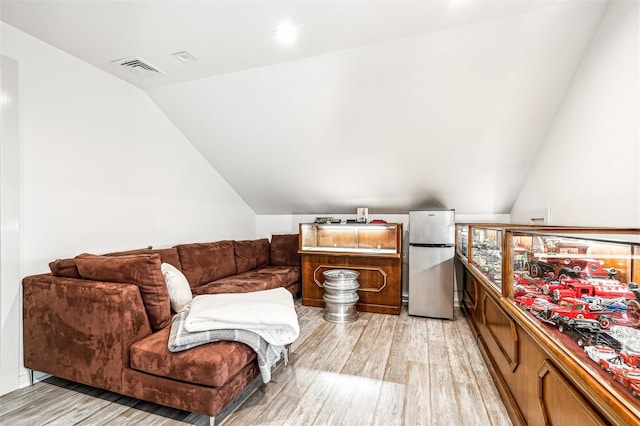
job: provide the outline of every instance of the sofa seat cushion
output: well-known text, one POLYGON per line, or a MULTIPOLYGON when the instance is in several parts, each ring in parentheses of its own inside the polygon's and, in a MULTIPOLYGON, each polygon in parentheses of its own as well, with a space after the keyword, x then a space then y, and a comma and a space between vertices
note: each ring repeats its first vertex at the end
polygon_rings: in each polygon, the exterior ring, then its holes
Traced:
POLYGON ((169 326, 135 343, 131 347, 130 358, 131 368, 154 375, 202 385, 218 387, 222 386, 256 358, 255 352, 247 345, 236 342, 217 342, 205 344, 185 351, 172 353, 168 349, 168 341, 171 327, 169 326))
POLYGON ((242 293, 263 290, 267 290, 280 287, 286 287, 301 280, 301 268, 294 266, 267 266, 265 267, 221 279, 205 284, 193 289, 193 296, 203 294, 234 293, 242 293))

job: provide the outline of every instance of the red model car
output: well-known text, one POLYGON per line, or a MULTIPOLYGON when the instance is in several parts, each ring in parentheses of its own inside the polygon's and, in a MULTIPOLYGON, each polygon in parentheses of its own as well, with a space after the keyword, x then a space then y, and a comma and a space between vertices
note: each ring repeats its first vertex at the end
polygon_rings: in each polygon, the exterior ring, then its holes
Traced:
POLYGON ((586 354, 590 359, 599 364, 602 369, 609 371, 610 369, 610 365, 622 365, 623 362, 621 357, 611 348, 606 346, 596 345, 591 346, 585 346, 584 350, 586 354))
POLYGON ((636 368, 640 368, 640 355, 639 353, 627 352, 620 352, 619 355, 624 363, 632 367, 636 368))
POLYGON ((630 382, 628 387, 630 390, 632 394, 636 399, 640 399, 640 384, 636 382, 630 382))
POLYGON ((544 292, 551 295, 552 300, 557 302, 563 297, 571 297, 580 298, 584 296, 596 297, 602 300, 611 301, 618 299, 631 300, 636 298, 635 294, 630 290, 628 286, 622 285, 619 281, 612 279, 604 279, 562 278, 557 281, 553 281, 543 287, 544 292))
POLYGON ((538 293, 526 293, 514 297, 515 302, 519 304, 523 308, 526 310, 532 310, 535 312, 539 312, 548 308, 553 305, 551 302, 549 297, 538 293))
POLYGON ((527 287, 539 287, 548 281, 546 280, 532 277, 525 272, 521 271, 513 271, 513 281, 514 285, 521 285, 527 287))
POLYGON ((631 391, 634 397, 638 398, 638 391, 640 388, 640 369, 636 368, 617 368, 611 370, 613 377, 616 381, 620 383, 631 391))
POLYGON ((548 297, 544 296, 539 297, 534 297, 532 302, 528 303, 528 310, 535 314, 544 318, 543 313, 548 311, 557 306, 551 302, 548 297))
POLYGON ((568 275, 572 275, 566 269, 578 274, 582 277, 589 278, 598 278, 611 279, 616 272, 614 269, 605 269, 599 261, 594 259, 576 258, 572 258, 570 259, 565 259, 562 265, 558 265, 557 273, 561 276, 563 271, 568 275))
POLYGON ((544 277, 550 275, 562 278, 578 278, 580 277, 587 278, 612 279, 617 272, 614 268, 609 268, 605 269, 600 261, 592 258, 579 258, 558 256, 560 257, 542 257, 536 260, 530 261, 528 265, 530 274, 533 278, 544 277))
POLYGON ((640 299, 633 300, 628 300, 627 305, 626 313, 629 321, 633 326, 640 328, 640 299))
POLYGON ((606 371, 611 373, 611 371, 616 369, 627 368, 620 357, 617 356, 612 358, 604 358, 600 359, 599 364, 602 369, 606 371))
POLYGON ((597 320, 604 329, 608 328, 611 324, 613 316, 611 312, 593 311, 590 308, 588 303, 579 299, 568 297, 559 300, 557 305, 551 305, 537 315, 548 321, 555 321, 561 317, 584 319, 590 319, 597 320))

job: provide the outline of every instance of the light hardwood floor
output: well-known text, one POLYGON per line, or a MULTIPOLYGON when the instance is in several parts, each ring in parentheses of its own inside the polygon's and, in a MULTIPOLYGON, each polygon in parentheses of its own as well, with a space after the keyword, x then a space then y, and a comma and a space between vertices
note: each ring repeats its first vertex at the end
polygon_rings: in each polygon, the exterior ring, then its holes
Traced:
MULTIPOLYGON (((419 318, 408 316, 405 308, 400 316, 361 313, 358 321, 347 324, 336 324, 323 321, 322 309, 302 306, 298 302, 301 330, 300 338, 292 345, 290 364, 275 373, 270 383, 261 387, 235 412, 226 419, 224 426, 258 425, 512 425, 462 314, 458 310, 454 321, 419 318)), ((208 417, 167 408, 55 378, 50 378, 29 388, 22 389, 0 397, 0 425, 161 425, 208 424, 208 417)))

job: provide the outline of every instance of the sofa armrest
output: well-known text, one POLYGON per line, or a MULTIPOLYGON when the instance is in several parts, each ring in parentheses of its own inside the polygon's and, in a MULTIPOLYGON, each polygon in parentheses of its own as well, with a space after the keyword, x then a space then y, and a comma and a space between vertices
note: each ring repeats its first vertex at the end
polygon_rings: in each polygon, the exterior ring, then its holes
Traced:
POLYGON ((25 367, 96 387, 121 393, 123 369, 129 366, 129 351, 131 344, 151 334, 151 329, 138 287, 132 284, 110 283, 52 276, 50 273, 23 278, 23 330, 25 367))

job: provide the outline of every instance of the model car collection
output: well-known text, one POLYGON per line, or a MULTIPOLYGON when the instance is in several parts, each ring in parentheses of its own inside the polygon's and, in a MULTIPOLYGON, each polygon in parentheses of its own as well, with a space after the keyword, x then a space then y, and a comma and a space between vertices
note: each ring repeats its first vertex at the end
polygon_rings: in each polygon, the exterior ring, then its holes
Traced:
POLYGON ((607 372, 612 376, 613 380, 619 383, 624 387, 629 390, 634 397, 640 399, 640 371, 639 364, 640 354, 636 353, 618 352, 608 347, 595 345, 596 346, 586 346, 584 350, 588 358, 594 362, 603 370, 607 372))
POLYGON ((473 245, 473 255, 474 257, 473 262, 496 283, 500 283, 502 276, 502 257, 500 248, 494 241, 486 239, 482 241, 474 240, 473 245))
POLYGON ((578 259, 572 259, 573 264, 583 264, 590 272, 600 276, 606 273, 606 277, 599 276, 595 277, 583 275, 580 268, 575 266, 570 275, 563 267, 557 270, 559 276, 551 272, 544 277, 533 277, 525 271, 515 271, 513 279, 514 287, 514 298, 521 306, 539 316, 544 320, 554 322, 560 317, 597 320, 605 330, 612 325, 630 325, 640 328, 640 291, 636 283, 623 284, 612 276, 618 272, 614 270, 605 270, 597 261, 589 259, 582 263, 578 259), (543 310, 538 306, 532 306, 537 298, 542 298, 548 302, 543 310))
POLYGON ((546 277, 532 277, 529 269, 514 272, 513 285, 515 302, 541 321, 555 326, 559 332, 567 336, 586 352, 587 357, 631 393, 633 397, 640 399, 640 314, 637 285, 631 283, 624 285, 614 278, 616 271, 603 269, 599 262, 590 259, 584 262, 579 262, 574 258, 570 271, 563 267, 551 269, 545 265, 538 265, 541 271, 548 271, 546 277), (582 274, 583 269, 588 269, 591 275, 582 274))
POLYGON ((503 230, 480 227, 464 234, 464 254, 469 263, 492 282, 503 296, 510 290, 514 302, 529 313, 532 319, 545 325, 540 328, 549 338, 560 342, 576 354, 580 354, 586 368, 590 364, 595 365, 599 371, 591 370, 625 393, 640 406, 640 287, 634 281, 640 283, 640 270, 638 260, 639 248, 604 240, 558 236, 518 231, 507 232, 505 241, 503 230), (507 277, 505 270, 512 274, 512 285, 508 290, 503 287, 507 277))
MULTIPOLYGON (((513 297, 515 302, 541 322, 548 324, 570 339, 585 352, 586 356, 618 383, 630 392, 633 397, 640 399, 640 290, 636 283, 622 283, 616 275, 627 276, 612 267, 606 267, 604 262, 587 253, 588 247, 567 246, 554 248, 568 251, 544 253, 532 246, 528 249, 514 248, 512 255, 513 261, 513 297)), ((472 247, 472 262, 495 283, 500 285, 502 274, 502 251, 497 243, 487 239, 474 239, 472 247)))

